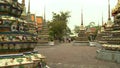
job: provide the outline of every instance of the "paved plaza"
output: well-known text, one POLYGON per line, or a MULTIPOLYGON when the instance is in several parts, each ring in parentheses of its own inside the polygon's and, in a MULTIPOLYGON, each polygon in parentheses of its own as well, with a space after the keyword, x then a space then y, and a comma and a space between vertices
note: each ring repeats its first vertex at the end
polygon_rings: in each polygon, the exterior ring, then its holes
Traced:
POLYGON ((100 48, 95 47, 85 46, 74 46, 70 43, 61 43, 63 44, 59 44, 54 46, 38 46, 37 45, 36 50, 40 51, 38 52, 46 56, 47 58, 47 63, 50 67, 51 68, 120 68, 120 64, 112 62, 100 60, 96 59, 96 50, 100 48))

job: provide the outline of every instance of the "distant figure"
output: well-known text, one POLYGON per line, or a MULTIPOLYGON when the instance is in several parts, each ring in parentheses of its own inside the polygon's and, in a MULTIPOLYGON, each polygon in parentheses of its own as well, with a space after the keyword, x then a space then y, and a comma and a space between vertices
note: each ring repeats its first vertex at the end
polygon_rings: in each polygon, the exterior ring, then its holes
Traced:
POLYGON ((42 68, 41 62, 38 62, 38 64, 37 68, 42 68))
POLYGON ((71 42, 71 38, 68 38, 68 42, 70 43, 71 42))

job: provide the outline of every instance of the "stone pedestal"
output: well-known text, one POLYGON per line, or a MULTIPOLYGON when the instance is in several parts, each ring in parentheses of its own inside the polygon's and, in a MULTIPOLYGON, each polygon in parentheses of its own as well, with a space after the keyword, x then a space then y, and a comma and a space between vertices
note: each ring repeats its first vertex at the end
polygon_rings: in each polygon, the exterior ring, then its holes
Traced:
POLYGON ((49 45, 49 41, 43 40, 39 40, 41 41, 38 41, 37 45, 42 46, 44 46, 49 45))
POLYGON ((74 41, 73 44, 74 45, 86 46, 89 46, 89 42, 87 41, 74 41))
POLYGON ((50 43, 49 41, 49 45, 55 45, 54 42, 55 41, 51 41, 50 43))
POLYGON ((96 55, 97 59, 99 59, 109 61, 120 63, 120 52, 119 51, 115 51, 105 50, 97 50, 97 57, 96 55))
POLYGON ((97 43, 95 42, 89 42, 90 46, 96 46, 97 43))

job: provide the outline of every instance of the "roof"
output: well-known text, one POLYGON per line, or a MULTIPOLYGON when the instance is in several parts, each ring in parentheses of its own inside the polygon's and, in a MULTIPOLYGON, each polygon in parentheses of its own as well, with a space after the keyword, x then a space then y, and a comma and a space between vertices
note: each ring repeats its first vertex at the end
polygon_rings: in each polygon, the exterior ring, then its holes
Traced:
POLYGON ((87 32, 96 32, 96 28, 92 27, 90 28, 89 29, 88 27, 87 32))

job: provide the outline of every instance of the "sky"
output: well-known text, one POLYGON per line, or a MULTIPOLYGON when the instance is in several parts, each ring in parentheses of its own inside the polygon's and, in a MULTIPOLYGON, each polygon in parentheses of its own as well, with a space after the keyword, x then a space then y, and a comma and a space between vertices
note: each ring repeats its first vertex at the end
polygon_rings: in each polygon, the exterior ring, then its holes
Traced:
MULTIPOLYGON (((96 25, 98 25, 98 22, 101 26, 102 22, 102 16, 103 14, 103 18, 104 22, 107 22, 108 16, 108 0, 30 0, 30 5, 31 3, 30 8, 31 6, 30 11, 30 12, 36 14, 38 16, 43 16, 44 11, 44 7, 45 7, 46 13, 46 18, 47 20, 51 20, 52 18, 52 12, 58 13, 62 11, 64 12, 68 11, 70 12, 70 16, 72 17, 68 18, 68 25, 71 30, 73 30, 75 26, 75 25, 80 26, 81 22, 81 7, 83 10, 83 16, 84 20, 83 22, 85 26, 89 24, 91 22, 95 22, 96 25)), ((110 0, 111 8, 110 6, 111 10, 115 7, 116 3, 117 5, 117 0, 110 0)), ((26 5, 26 9, 28 6, 28 0, 25 0, 26 5)), ((22 0, 17 0, 21 3, 22 0)))

